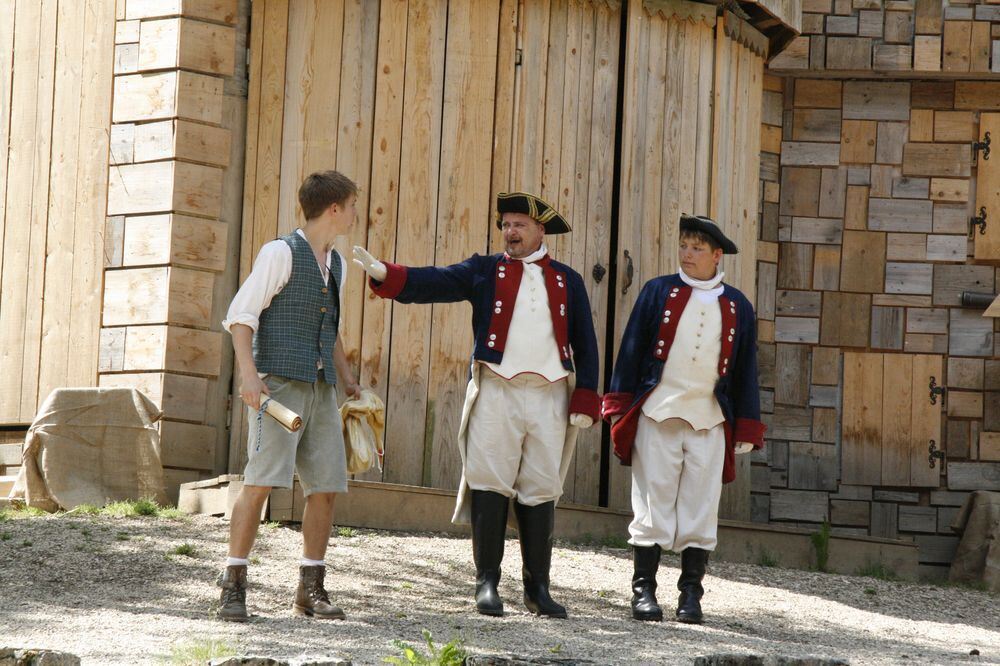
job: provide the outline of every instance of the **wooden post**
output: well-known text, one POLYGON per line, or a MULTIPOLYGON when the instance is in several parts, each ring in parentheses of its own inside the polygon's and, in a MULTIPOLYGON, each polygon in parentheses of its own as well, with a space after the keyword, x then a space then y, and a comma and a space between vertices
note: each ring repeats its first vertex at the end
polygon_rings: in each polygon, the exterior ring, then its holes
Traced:
POLYGON ((105 267, 99 386, 135 386, 148 395, 165 413, 159 425, 168 492, 173 498, 179 483, 223 470, 227 423, 224 397, 229 394, 231 346, 220 325, 229 299, 216 294, 231 293, 238 265, 231 247, 239 232, 234 226, 243 159, 244 50, 248 7, 235 0, 201 3, 172 0, 142 0, 126 4, 126 18, 117 22, 116 49, 121 56, 114 86, 111 135, 115 138, 114 162, 108 174, 108 228, 116 230, 114 249, 105 267))

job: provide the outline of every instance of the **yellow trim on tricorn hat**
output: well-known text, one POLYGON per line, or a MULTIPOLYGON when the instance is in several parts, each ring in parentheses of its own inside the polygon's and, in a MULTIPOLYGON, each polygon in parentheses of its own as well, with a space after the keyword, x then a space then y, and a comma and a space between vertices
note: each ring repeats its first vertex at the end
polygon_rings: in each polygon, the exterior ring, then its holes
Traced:
POLYGON ((571 228, 567 220, 552 206, 537 196, 522 192, 513 192, 509 193, 497 193, 496 220, 497 227, 501 229, 502 213, 512 212, 526 214, 540 223, 544 226, 546 234, 552 235, 570 232, 571 228))

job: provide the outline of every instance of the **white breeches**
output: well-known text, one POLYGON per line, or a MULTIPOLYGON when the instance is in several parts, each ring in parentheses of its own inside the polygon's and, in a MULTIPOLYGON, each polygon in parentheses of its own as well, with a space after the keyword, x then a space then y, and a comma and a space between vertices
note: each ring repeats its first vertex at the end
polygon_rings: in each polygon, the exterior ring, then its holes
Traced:
POLYGON ((507 380, 484 368, 481 377, 480 389, 469 418, 465 478, 470 489, 493 491, 516 499, 519 503, 532 506, 558 499, 562 493, 560 467, 568 424, 568 396, 566 380, 550 382, 539 375, 524 373, 507 380))
POLYGON ((708 430, 694 430, 687 422, 680 419, 667 419, 659 423, 641 414, 632 453, 632 491, 631 496, 634 518, 629 527, 631 544, 639 546, 659 545, 664 549, 679 552, 689 546, 713 551, 717 542, 718 508, 721 494, 725 444, 724 424, 720 424, 708 430))

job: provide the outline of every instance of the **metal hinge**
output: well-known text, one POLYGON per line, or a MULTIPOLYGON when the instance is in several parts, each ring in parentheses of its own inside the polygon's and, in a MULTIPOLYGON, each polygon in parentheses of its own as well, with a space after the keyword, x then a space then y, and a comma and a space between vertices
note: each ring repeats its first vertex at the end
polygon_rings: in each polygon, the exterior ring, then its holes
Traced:
POLYGON ((937 404, 937 396, 939 395, 944 396, 947 387, 937 385, 936 378, 937 377, 931 376, 929 382, 929 394, 930 404, 935 405, 937 404))
POLYGON ((944 462, 945 458, 945 451, 937 449, 936 443, 933 439, 929 441, 928 454, 928 459, 929 467, 933 469, 936 465, 935 459, 938 459, 944 462))
POLYGON ((985 234, 987 214, 985 207, 980 207, 978 216, 970 217, 969 236, 970 239, 974 237, 975 231, 975 227, 979 225, 979 232, 982 236, 985 234))
POLYGON ((973 142, 972 145, 974 156, 981 150, 983 151, 982 160, 989 160, 991 139, 990 132, 987 130, 982 141, 973 142))
POLYGON ((515 55, 514 62, 515 66, 520 66, 522 63, 522 58, 523 54, 522 49, 518 48, 515 51, 515 55))

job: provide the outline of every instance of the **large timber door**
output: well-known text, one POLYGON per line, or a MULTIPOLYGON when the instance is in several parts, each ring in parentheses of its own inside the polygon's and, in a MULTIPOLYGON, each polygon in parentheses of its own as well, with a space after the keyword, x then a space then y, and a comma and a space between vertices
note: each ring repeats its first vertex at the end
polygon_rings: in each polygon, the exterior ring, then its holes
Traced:
MULTIPOLYGON (((315 168, 339 168, 360 185, 358 225, 337 247, 348 257, 351 244, 365 245, 377 257, 409 265, 442 265, 503 248, 492 218, 496 192, 520 189, 539 193, 569 218, 573 233, 547 239, 552 255, 581 271, 588 287, 599 341, 603 344, 608 309, 607 272, 611 227, 621 9, 620 0, 485 0, 481 2, 326 0, 268 0, 254 3, 248 124, 249 135, 242 273, 244 278, 261 244, 300 225, 294 197, 299 181, 315 168)), ((349 270, 341 327, 345 349, 365 385, 373 387, 386 402, 386 468, 364 474, 363 479, 454 489, 462 470, 456 440, 467 383, 472 340, 468 304, 400 305, 374 297, 353 265, 349 270)), ((600 493, 601 428, 597 426, 582 434, 564 496, 567 501, 597 505, 600 493)), ((245 410, 235 411, 229 470, 239 472, 245 463, 245 410)))
POLYGON ((938 488, 943 467, 943 457, 930 455, 943 449, 941 434, 941 416, 942 396, 931 389, 943 383, 943 357, 935 355, 887 354, 846 352, 844 356, 842 448, 841 480, 843 484, 877 486, 938 488))
MULTIPOLYGON (((740 247, 740 255, 725 258, 722 268, 727 274, 726 281, 740 288, 752 301, 755 291, 760 119, 765 43, 764 37, 728 13, 717 19, 715 6, 676 0, 630 0, 626 42, 619 220, 618 224, 617 289, 615 296, 615 354, 638 291, 648 279, 677 271, 678 216, 682 213, 711 215, 740 247)), ((725 488, 721 509, 723 517, 749 520, 749 461, 745 455, 739 461, 737 481, 725 488)), ((612 460, 610 474, 609 507, 620 509, 630 508, 630 471, 612 460)))
MULTIPOLYGON (((620 47, 621 3, 617 0, 553 0, 542 2, 522 0, 517 35, 519 60, 510 99, 497 98, 497 140, 510 136, 510 170, 504 173, 504 165, 494 164, 495 189, 515 188, 538 192, 566 216, 573 230, 570 234, 545 238, 552 256, 580 271, 588 290, 601 358, 598 392, 603 390, 608 311, 610 299, 607 274, 612 230, 611 211, 614 182, 615 121, 620 47), (509 103, 509 116, 500 117, 509 103), (509 135, 501 131, 509 121, 509 135)), ((573 465, 565 481, 564 499, 584 504, 598 505, 601 473, 601 428, 599 424, 580 433, 573 465)), ((494 233, 493 249, 500 250, 499 234, 494 233)))

